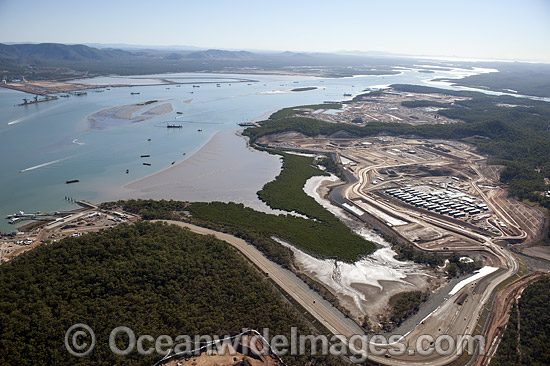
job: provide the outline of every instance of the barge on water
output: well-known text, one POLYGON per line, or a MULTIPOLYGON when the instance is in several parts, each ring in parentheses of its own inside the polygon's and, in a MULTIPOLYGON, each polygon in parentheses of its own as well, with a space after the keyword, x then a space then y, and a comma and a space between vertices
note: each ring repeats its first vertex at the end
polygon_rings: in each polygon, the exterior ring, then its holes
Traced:
POLYGON ((28 100, 27 98, 23 98, 23 103, 18 104, 19 106, 23 106, 43 102, 54 100, 56 100, 59 98, 56 96, 47 96, 43 99, 38 99, 38 96, 36 96, 35 95, 34 100, 28 100))

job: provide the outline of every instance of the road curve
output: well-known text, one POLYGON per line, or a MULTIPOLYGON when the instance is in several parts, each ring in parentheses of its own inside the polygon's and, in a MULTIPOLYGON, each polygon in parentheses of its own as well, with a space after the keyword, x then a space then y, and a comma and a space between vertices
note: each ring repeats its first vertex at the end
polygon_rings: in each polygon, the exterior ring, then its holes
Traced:
MULTIPOLYGON (((188 229, 193 232, 204 235, 211 235, 230 244, 243 254, 263 272, 268 274, 273 281, 292 297, 333 334, 345 336, 348 340, 355 335, 365 335, 364 331, 354 322, 312 290, 292 272, 270 261, 256 248, 242 239, 236 237, 226 233, 219 232, 184 222, 168 220, 154 220, 176 225, 188 229)), ((471 286, 466 286, 463 290, 454 295, 440 306, 430 317, 430 323, 436 323, 431 326, 422 325, 419 330, 420 323, 410 331, 401 342, 414 343, 419 334, 437 334, 437 324, 446 323, 447 331, 452 334, 468 334, 467 328, 475 326, 477 322, 477 316, 493 288, 475 296, 469 295, 472 301, 457 312, 457 316, 450 322, 445 320, 450 312, 454 313, 457 308, 454 300, 463 293, 472 291, 471 286), (455 321, 463 317, 469 322, 455 321), (465 325, 469 326, 464 329, 465 325)), ((421 365, 438 366, 447 364, 458 357, 455 355, 422 357, 407 355, 400 359, 393 358, 389 359, 369 353, 368 358, 381 364, 400 365, 421 365)), ((489 287, 494 287, 505 278, 509 276, 510 269, 499 274, 499 280, 489 284, 489 287)))
POLYGON ((241 239, 229 234, 216 231, 184 222, 169 220, 153 220, 160 221, 186 228, 195 233, 205 235, 212 235, 219 239, 228 243, 237 249, 243 254, 263 272, 268 274, 273 281, 291 296, 333 334, 349 337, 358 334, 362 335, 364 332, 357 324, 342 313, 319 295, 293 273, 266 258, 261 252, 252 245, 241 239))

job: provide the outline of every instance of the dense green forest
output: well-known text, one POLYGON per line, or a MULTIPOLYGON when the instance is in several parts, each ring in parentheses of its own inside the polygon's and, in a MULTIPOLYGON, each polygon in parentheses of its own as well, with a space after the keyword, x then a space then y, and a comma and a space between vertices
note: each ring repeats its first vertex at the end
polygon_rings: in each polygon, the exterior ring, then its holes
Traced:
POLYGON ((363 256, 371 253, 375 248, 374 244, 363 239, 354 233, 342 223, 338 221, 326 222, 315 221, 289 215, 271 215, 256 211, 246 207, 241 204, 212 202, 214 203, 192 203, 189 208, 192 215, 191 222, 230 232, 245 239, 250 235, 256 234, 265 239, 276 236, 317 257, 337 259, 348 262, 354 262, 363 256))
MULTIPOLYGON (((39 247, 0 267, 0 365, 58 365, 75 363, 81 365, 151 365, 162 357, 157 354, 145 357, 135 352, 125 357, 113 355, 108 346, 108 338, 111 330, 118 326, 129 326, 137 335, 150 334, 155 338, 164 333, 174 338, 181 334, 189 335, 214 334, 221 335, 239 333, 242 328, 270 328, 271 334, 290 334, 290 327, 297 326, 302 334, 309 334, 310 330, 300 314, 275 291, 272 285, 227 244, 210 236, 202 236, 178 227, 161 223, 138 222, 134 225, 122 224, 111 230, 87 234, 78 238, 67 238, 57 243, 39 247), (93 329, 97 337, 96 347, 90 355, 78 359, 68 353, 64 346, 65 331, 74 323, 85 323, 93 329)), ((325 357, 287 356, 284 362, 294 365, 338 365, 344 361, 325 357)))
POLYGON ((273 208, 278 209, 285 210, 289 212, 294 211, 315 219, 330 223, 335 217, 304 192, 303 188, 307 180, 314 176, 326 176, 330 175, 312 165, 312 158, 279 152, 276 153, 284 158, 281 173, 272 181, 265 184, 261 190, 257 192, 259 198, 273 208))
POLYGON ((391 238, 386 239, 392 243, 392 248, 397 254, 396 259, 403 261, 412 261, 416 263, 423 264, 433 268, 444 265, 446 259, 449 261, 446 268, 446 272, 449 277, 458 277, 472 272, 481 268, 482 266, 482 262, 477 260, 472 262, 462 261, 459 259, 461 258, 458 254, 454 253, 447 257, 443 255, 435 253, 431 253, 419 250, 413 246, 398 241, 391 238))
POLYGON ((256 211, 241 204, 216 202, 206 203, 201 202, 189 203, 174 201, 133 200, 102 204, 103 207, 120 206, 126 211, 139 214, 145 219, 172 219, 189 221, 199 225, 230 233, 249 241, 270 258, 283 266, 290 267, 292 262, 290 251, 272 239, 274 235, 317 257, 339 259, 345 261, 353 261, 372 252, 377 247, 353 232, 342 222, 303 191, 304 183, 313 176, 328 175, 313 165, 313 158, 271 151, 282 156, 283 164, 281 172, 274 181, 267 183, 257 195, 272 208, 285 210, 289 212, 294 211, 309 217, 305 218, 288 215, 274 215, 256 211))
MULTIPOLYGON (((102 208, 115 209, 120 208, 128 212, 139 214, 146 220, 159 219, 170 219, 190 222, 197 225, 228 233, 244 239, 255 246, 269 258, 279 264, 288 268, 292 267, 292 253, 290 249, 279 244, 271 236, 277 236, 291 243, 297 247, 316 256, 335 258, 350 262, 373 250, 372 244, 351 233, 344 225, 338 226, 288 215, 271 215, 256 211, 241 204, 214 202, 198 202, 192 203, 169 200, 129 200, 103 203, 102 208), (347 242, 341 238, 350 238, 347 242), (333 245, 336 241, 340 245, 333 245)), ((463 262, 458 255, 445 256, 440 254, 423 252, 410 245, 398 241, 390 237, 385 237, 397 253, 396 259, 404 261, 408 260, 431 267, 442 266, 447 258, 450 261, 446 271, 449 277, 457 277, 481 268, 481 262, 463 262)))
POLYGON ((428 298, 429 294, 421 291, 413 291, 409 292, 405 292, 397 295, 389 301, 393 306, 390 317, 390 321, 396 326, 399 326, 405 319, 414 314, 418 311, 421 304, 428 298))
MULTIPOLYGON (((505 169, 501 172, 501 180, 508 185, 511 193, 519 199, 535 202, 544 207, 550 208, 550 199, 541 193, 550 188, 544 181, 544 177, 550 177, 550 103, 507 96, 491 96, 476 92, 452 91, 422 86, 408 85, 392 85, 397 91, 427 93, 442 93, 467 97, 471 99, 455 102, 454 106, 438 111, 442 115, 466 122, 462 123, 412 126, 408 124, 392 123, 379 123, 373 122, 364 127, 350 124, 336 124, 303 117, 289 117, 269 120, 262 122, 261 127, 245 129, 244 133, 253 142, 262 136, 274 133, 296 131, 309 136, 323 135, 328 136, 343 131, 355 136, 362 137, 382 135, 407 136, 462 140, 476 145, 479 151, 490 156, 489 163, 505 165, 505 169)), ((356 100, 367 99, 370 94, 357 95, 356 100)))
POLYGON ((294 115, 300 111, 298 110, 305 109, 315 110, 320 109, 341 109, 343 104, 337 103, 324 103, 326 104, 308 105, 298 106, 294 107, 284 108, 280 110, 273 113, 269 118, 269 119, 273 120, 285 118, 290 117, 294 115))
POLYGON ((510 314, 510 318, 495 356, 491 362, 491 366, 545 366, 550 364, 550 314, 548 311, 548 305, 550 302, 550 277, 544 276, 538 281, 526 288, 518 302, 517 307, 514 303, 510 314))
MULTIPOLYGON (((264 232, 262 228, 246 227, 236 224, 243 218, 243 224, 252 222, 257 219, 257 212, 244 207, 242 204, 214 202, 209 204, 203 203, 194 203, 192 207, 189 203, 181 201, 165 200, 126 200, 128 201, 108 202, 102 204, 102 208, 115 209, 119 207, 128 212, 139 214, 144 220, 163 219, 186 221, 216 230, 229 233, 245 240, 252 244, 274 262, 288 268, 292 267, 292 251, 278 243, 270 237, 270 231, 264 232), (223 217, 222 223, 214 221, 216 216, 223 217), (193 208, 194 217, 189 217, 190 213, 189 208, 193 208), (230 222, 226 219, 236 217, 230 222), (202 216, 202 211, 206 212, 202 216), (225 217, 226 212, 229 216, 225 217)), ((257 223, 261 224, 269 218, 263 214, 257 223)))

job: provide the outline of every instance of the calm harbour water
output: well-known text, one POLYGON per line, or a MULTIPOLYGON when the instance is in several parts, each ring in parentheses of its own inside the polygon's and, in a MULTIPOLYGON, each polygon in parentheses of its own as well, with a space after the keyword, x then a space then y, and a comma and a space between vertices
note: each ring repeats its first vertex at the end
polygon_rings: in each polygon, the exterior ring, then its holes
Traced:
MULTIPOLYGON (((335 79, 299 76, 187 74, 161 75, 155 77, 181 82, 187 77, 194 82, 209 81, 195 89, 191 84, 176 85, 154 85, 111 88, 102 92, 88 91, 86 96, 75 96, 27 106, 16 106, 25 97, 30 99, 32 95, 0 88, 0 188, 0 231, 10 231, 14 228, 3 218, 8 214, 20 211, 29 212, 73 209, 74 205, 65 200, 66 196, 79 200, 98 202, 117 199, 116 194, 121 186, 170 166, 171 162, 179 162, 189 157, 209 140, 219 130, 239 130, 238 123, 248 121, 283 107, 344 100, 343 93, 359 94, 364 88, 398 83, 425 84, 429 79, 456 75, 445 71, 427 75, 405 69, 401 75, 381 76, 365 76, 335 79), (87 116, 104 109, 126 104, 170 98, 174 111, 143 122, 129 124, 125 123, 103 130, 91 130, 87 116), (177 121, 183 125, 183 129, 170 129, 158 126, 167 121, 177 121), (302 92, 288 92, 291 88, 317 86, 317 90, 302 92), (258 82, 237 82, 221 78, 252 79, 258 82), (147 160, 152 166, 143 166, 142 154, 152 155, 147 160), (79 179, 79 184, 65 184, 68 179, 79 179), (216 86, 217 78, 221 85, 216 86)), ((128 79, 102 78, 101 82, 119 83, 128 79)), ((256 179, 264 181, 271 179, 259 175, 256 179)))

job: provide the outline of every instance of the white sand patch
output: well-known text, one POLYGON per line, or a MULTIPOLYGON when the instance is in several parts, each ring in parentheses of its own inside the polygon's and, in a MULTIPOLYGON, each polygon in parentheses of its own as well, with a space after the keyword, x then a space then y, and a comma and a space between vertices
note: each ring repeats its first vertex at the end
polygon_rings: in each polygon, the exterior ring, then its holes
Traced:
MULTIPOLYGON (((365 239, 373 242, 383 247, 355 263, 349 263, 333 260, 324 260, 313 257, 288 243, 278 240, 282 244, 292 249, 296 262, 300 268, 338 294, 351 297, 358 309, 364 311, 363 303, 369 301, 364 292, 357 289, 364 285, 377 287, 381 292, 384 288, 384 283, 395 282, 416 288, 414 284, 405 279, 410 275, 426 275, 416 263, 398 261, 393 257, 397 254, 390 247, 389 243, 372 231, 364 227, 360 227, 353 230, 365 239)), ((339 177, 332 175, 330 177, 322 176, 316 176, 309 179, 304 186, 304 191, 325 208, 346 222, 350 221, 345 212, 340 208, 333 205, 319 195, 318 190, 323 182, 339 182, 339 177)))
POLYGON ((464 287, 470 283, 477 280, 482 278, 498 270, 499 269, 495 267, 485 266, 480 269, 476 271, 474 275, 463 280, 458 283, 449 293, 450 296, 454 295, 464 287))
POLYGON ((286 154, 290 154, 300 156, 307 157, 311 157, 313 158, 319 156, 315 154, 305 153, 303 153, 291 151, 285 151, 286 154))
POLYGON ((294 93, 289 89, 285 90, 278 90, 264 91, 256 92, 257 95, 265 95, 282 94, 287 94, 294 93))
POLYGON ((351 164, 355 164, 355 162, 341 155, 340 154, 340 159, 342 164, 347 165, 351 164))
POLYGON ((366 213, 364 211, 358 207, 347 203, 343 203, 342 206, 343 206, 350 211, 359 216, 361 216, 366 213))
POLYGON ((342 209, 338 207, 331 204, 328 200, 321 198, 318 192, 320 185, 324 182, 328 182, 335 183, 340 181, 340 179, 334 175, 329 176, 331 177, 323 176, 314 176, 307 180, 305 184, 303 189, 306 194, 315 199, 315 201, 339 218, 343 218, 347 219, 347 217, 342 209))
POLYGON ((315 258, 286 242, 276 239, 280 243, 292 249, 294 257, 300 268, 308 273, 316 280, 320 282, 338 294, 352 298, 357 308, 364 312, 363 303, 369 301, 364 293, 356 288, 357 284, 377 287, 381 292, 384 288, 384 283, 395 282, 416 287, 415 285, 406 281, 406 276, 414 274, 423 274, 416 265, 409 262, 401 262, 394 259, 395 252, 389 248, 383 248, 364 258, 354 263, 349 263, 333 260, 326 260, 315 258))
POLYGON ((374 216, 378 218, 390 226, 399 226, 408 224, 407 222, 398 219, 385 213, 364 201, 359 200, 353 202, 362 209, 374 216))

